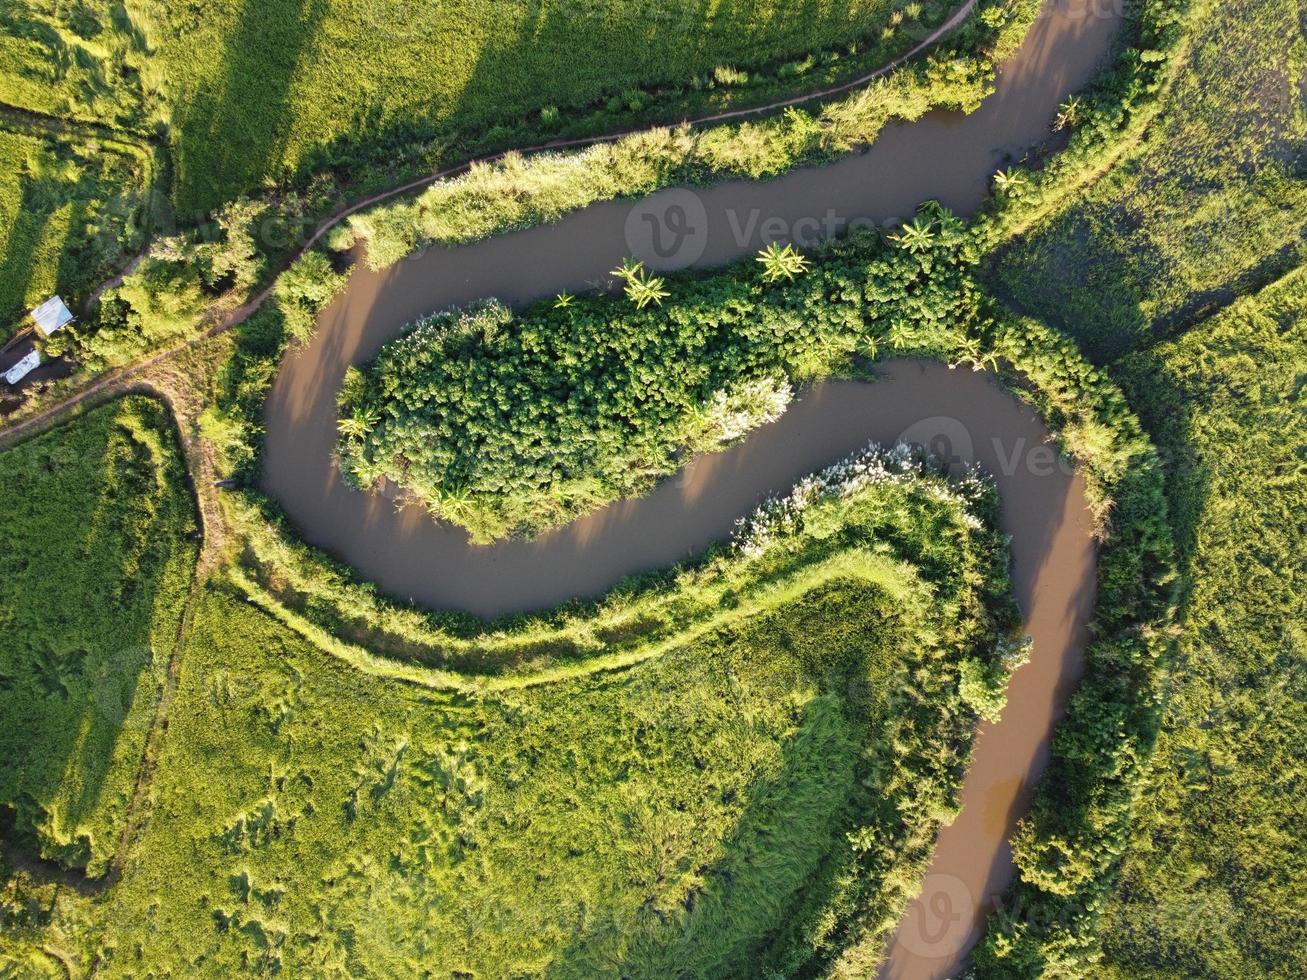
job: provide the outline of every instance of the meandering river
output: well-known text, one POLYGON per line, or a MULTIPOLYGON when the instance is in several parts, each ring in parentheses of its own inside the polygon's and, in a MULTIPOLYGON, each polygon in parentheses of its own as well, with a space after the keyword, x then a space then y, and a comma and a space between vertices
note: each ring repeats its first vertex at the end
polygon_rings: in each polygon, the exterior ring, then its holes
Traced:
POLYGON ((398 511, 386 495, 358 493, 343 483, 331 457, 336 435, 335 397, 346 367, 363 363, 415 317, 492 295, 511 303, 607 284, 607 272, 632 253, 658 268, 721 264, 747 255, 772 238, 805 240, 860 220, 880 222, 911 214, 920 201, 933 197, 963 215, 979 206, 993 173, 1045 138, 1059 104, 1088 80, 1107 53, 1120 23, 1119 10, 1078 0, 1052 0, 1020 51, 999 73, 996 92, 971 116, 935 111, 912 124, 891 124, 869 151, 763 183, 731 182, 705 189, 664 191, 640 202, 597 204, 558 222, 455 249, 436 249, 381 272, 357 268, 346 291, 322 314, 313 342, 287 356, 268 401, 264 491, 277 500, 304 540, 329 552, 393 595, 433 606, 463 608, 485 616, 544 607, 574 596, 599 594, 625 574, 682 560, 728 532, 764 496, 872 441, 920 441, 993 473, 1001 495, 1003 525, 1012 538, 1014 588, 1036 653, 1014 679, 1003 719, 980 729, 957 820, 942 832, 922 896, 910 908, 889 950, 882 976, 897 978, 954 976, 1013 874, 1008 839, 1047 760, 1049 736, 1079 675, 1094 593, 1094 549, 1082 482, 1046 447, 1047 432, 1033 413, 984 374, 917 361, 892 361, 879 384, 827 383, 804 391, 785 416, 726 452, 696 459, 645 498, 620 502, 537 540, 473 548, 460 530, 435 523, 418 507, 398 511))

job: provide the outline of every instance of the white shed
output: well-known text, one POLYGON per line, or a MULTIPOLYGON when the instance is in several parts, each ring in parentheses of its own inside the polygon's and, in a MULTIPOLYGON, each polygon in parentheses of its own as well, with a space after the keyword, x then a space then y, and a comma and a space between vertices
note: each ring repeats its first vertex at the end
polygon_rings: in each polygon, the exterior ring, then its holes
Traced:
POLYGON ((6 383, 10 385, 15 385, 40 365, 41 361, 41 353, 34 349, 10 368, 3 376, 6 383))
POLYGON ((38 330, 47 337, 61 329, 74 319, 72 314, 59 296, 55 295, 30 311, 30 315, 35 322, 38 330))

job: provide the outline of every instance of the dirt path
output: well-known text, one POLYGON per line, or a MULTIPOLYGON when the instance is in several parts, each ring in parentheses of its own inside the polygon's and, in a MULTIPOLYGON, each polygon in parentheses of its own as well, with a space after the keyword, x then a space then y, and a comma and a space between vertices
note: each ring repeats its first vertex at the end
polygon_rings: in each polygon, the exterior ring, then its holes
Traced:
MULTIPOLYGON (((983 729, 963 792, 963 815, 942 835, 923 898, 906 917, 888 954, 886 977, 949 977, 960 967, 988 908, 1012 874, 1006 841, 1046 760, 1048 736, 1079 673, 1093 591, 1094 553, 1079 479, 1040 453, 1046 433, 1030 411, 982 376, 914 362, 896 362, 882 385, 828 384, 809 391, 785 418, 728 453, 701 459, 645 500, 623 502, 538 542, 477 550, 413 509, 398 514, 389 500, 355 493, 340 482, 329 456, 335 437, 335 396, 345 367, 367 360, 408 321, 430 310, 494 294, 514 304, 559 291, 591 288, 624 256, 634 254, 659 269, 726 262, 752 252, 766 239, 825 233, 857 220, 882 221, 909 214, 922 199, 935 198, 965 215, 981 202, 993 171, 1043 138, 1059 103, 1088 80, 1115 33, 1120 17, 1093 12, 1075 0, 1052 0, 1018 55, 1000 70, 996 93, 970 117, 934 111, 911 125, 890 125, 868 152, 761 184, 729 183, 701 191, 671 189, 640 202, 599 204, 554 224, 452 250, 436 250, 378 274, 359 269, 346 292, 324 315, 314 342, 287 357, 267 405, 266 491, 278 499, 309 542, 329 550, 393 593, 489 613, 538 607, 572 595, 598 591, 626 572, 675 560, 722 534, 759 496, 873 438, 918 440, 986 465, 1000 483, 1005 527, 1013 535, 1014 583, 1038 652, 1015 680, 1003 722, 983 729), (674 209, 690 212, 694 227, 670 253, 653 237, 674 209)), ((457 172, 457 167, 357 204, 322 225, 309 244, 354 210, 457 172)), ((131 376, 124 371, 44 414, 45 418, 131 376)), ((212 329, 217 332, 243 319, 264 299, 260 294, 212 329)), ((0 440, 43 423, 40 415, 1 435, 0 440)))
MULTIPOLYGON (((244 321, 270 297, 276 279, 241 305, 221 314, 215 323, 199 336, 160 351, 144 361, 106 373, 81 390, 31 416, 0 428, 0 449, 51 425, 51 420, 107 390, 122 388, 135 374, 244 321)), ((479 156, 402 183, 343 207, 323 219, 311 234, 282 264, 282 270, 315 246, 329 232, 351 216, 363 210, 446 179, 459 176, 478 164, 491 164, 511 154, 526 156, 542 152, 581 148, 608 143, 668 125, 662 124, 594 136, 561 139, 479 156)), ((956 30, 969 16, 979 0, 967 0, 947 20, 907 52, 881 66, 846 83, 759 105, 681 120, 679 125, 697 127, 738 119, 766 116, 789 107, 823 100, 866 85, 916 57, 956 30)), ((106 290, 120 284, 146 258, 143 253, 130 261, 121 271, 97 287, 85 303, 89 309, 106 290)), ((18 351, 15 361, 31 348, 31 337, 24 337, 27 346, 18 351)), ((6 106, 7 111, 26 112, 6 106)))

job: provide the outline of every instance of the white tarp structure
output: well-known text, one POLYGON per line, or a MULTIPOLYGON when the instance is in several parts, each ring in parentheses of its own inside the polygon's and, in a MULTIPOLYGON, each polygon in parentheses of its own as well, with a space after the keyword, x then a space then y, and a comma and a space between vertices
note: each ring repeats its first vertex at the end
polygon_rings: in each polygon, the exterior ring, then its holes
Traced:
POLYGON ((30 315, 35 322, 38 330, 45 336, 50 336, 73 320, 73 316, 59 296, 55 295, 30 311, 30 315))
POLYGON ((41 364, 41 356, 38 350, 32 350, 23 358, 12 366, 3 376, 6 383, 10 385, 15 385, 41 364))

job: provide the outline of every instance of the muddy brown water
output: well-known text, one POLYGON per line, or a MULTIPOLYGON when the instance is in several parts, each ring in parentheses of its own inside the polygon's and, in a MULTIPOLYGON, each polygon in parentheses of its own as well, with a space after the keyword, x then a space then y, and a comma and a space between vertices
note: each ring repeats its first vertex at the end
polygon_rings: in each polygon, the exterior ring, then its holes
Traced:
POLYGON ((1109 50, 1121 19, 1115 7, 1052 0, 1016 57, 999 71, 996 92, 971 116, 933 111, 914 123, 890 125, 869 151, 763 183, 732 182, 705 189, 670 189, 642 201, 596 204, 556 223, 453 249, 435 249, 380 272, 356 269, 346 290, 322 315, 314 341, 287 356, 267 403, 264 491, 279 502, 302 538, 352 566, 389 594, 428 606, 465 609, 486 617, 546 607, 565 599, 602 593, 624 575, 680 561, 729 534, 735 521, 768 494, 783 492, 799 477, 874 441, 916 440, 989 470, 1001 491, 1003 525, 1012 538, 1014 586, 1036 653, 1014 679, 1002 721, 980 729, 958 819, 943 831, 920 898, 910 907, 890 946, 882 975, 900 980, 954 976, 1013 874, 1008 839, 1047 760, 1049 736, 1080 673, 1094 593, 1094 549, 1081 479, 1054 458, 1038 417, 986 375, 908 359, 889 363, 879 383, 831 382, 803 391, 785 416, 724 453, 698 458, 642 499, 620 502, 534 541, 471 547, 461 530, 433 522, 419 507, 398 510, 391 495, 356 493, 341 480, 332 458, 336 429, 335 399, 346 367, 366 362, 416 316, 490 295, 517 305, 553 293, 609 287, 607 272, 632 253, 659 270, 723 263, 748 255, 769 239, 810 241, 857 221, 882 222, 910 214, 921 200, 933 197, 963 215, 979 206, 993 172, 1042 139, 1060 102, 1088 81, 1109 50))

